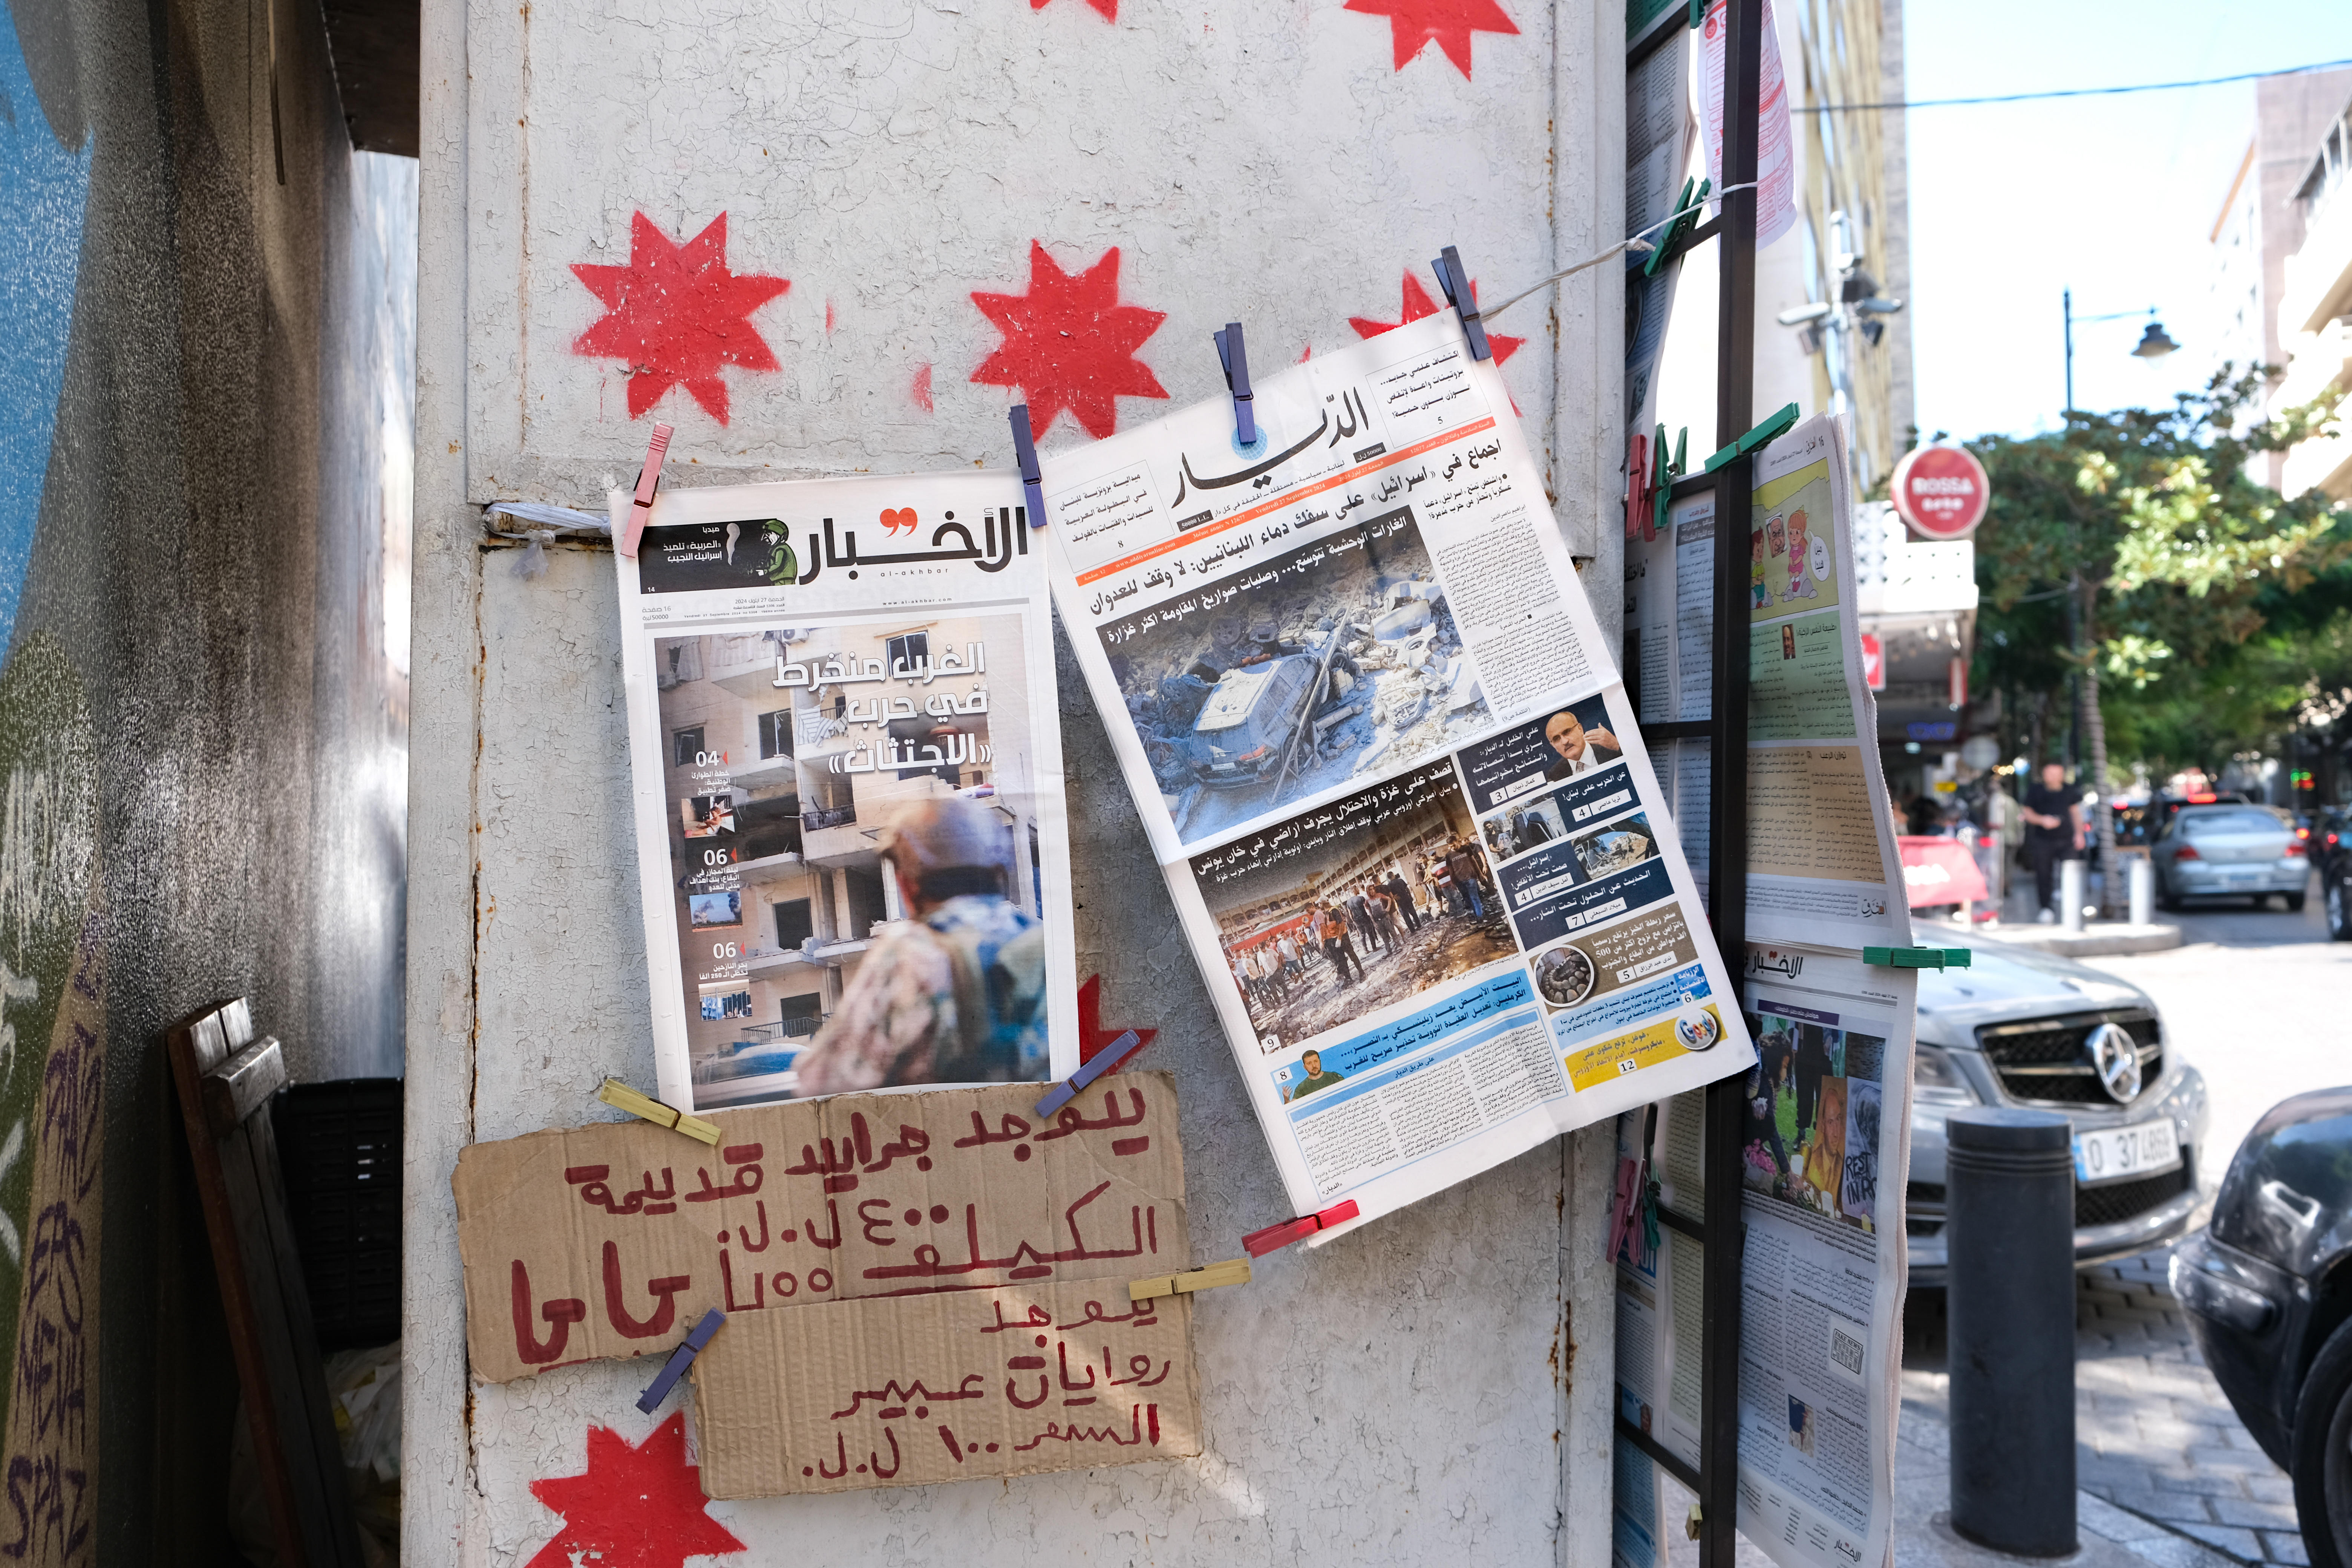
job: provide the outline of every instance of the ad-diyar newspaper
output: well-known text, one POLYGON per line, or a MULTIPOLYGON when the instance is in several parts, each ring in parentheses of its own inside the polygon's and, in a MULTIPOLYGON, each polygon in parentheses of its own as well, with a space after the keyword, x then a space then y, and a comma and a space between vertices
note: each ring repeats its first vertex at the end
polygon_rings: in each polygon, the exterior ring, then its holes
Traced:
MULTIPOLYGON (((1044 540, 1031 533, 1017 482, 1001 474, 950 474, 662 490, 635 558, 618 557, 623 659, 659 1094, 670 1104, 699 1110, 858 1088, 1062 1078, 1078 1067, 1074 939, 1044 540), (920 829, 940 868, 913 910, 880 849, 890 828, 920 829), (902 1030, 907 997, 951 989, 955 1029, 902 1030), (846 1004, 854 1028, 826 1028, 846 1004)), ((613 492, 615 531, 624 526, 632 495, 613 492)))
POLYGON ((1629 1105, 1745 1070, 1753 1056, 1640 740, 1495 365, 1469 358, 1458 319, 1449 311, 1259 381, 1256 445, 1239 446, 1230 401, 1209 402, 1043 463, 1055 586, 1072 640, 1297 1212, 1354 1197, 1367 1220, 1629 1105))

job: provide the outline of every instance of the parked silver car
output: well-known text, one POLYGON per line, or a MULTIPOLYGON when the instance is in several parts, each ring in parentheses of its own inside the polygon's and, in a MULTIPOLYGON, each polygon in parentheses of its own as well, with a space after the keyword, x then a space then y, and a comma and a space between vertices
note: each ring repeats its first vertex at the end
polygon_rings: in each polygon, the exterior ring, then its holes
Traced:
POLYGON ((2158 905, 2168 911, 2179 909, 2184 900, 2215 897, 2250 897, 2258 909, 2273 893, 2284 895, 2290 912, 2303 910, 2311 868, 2306 845, 2286 813, 2264 806, 2216 805, 2187 807, 2171 817, 2151 847, 2158 905))
POLYGON ((2136 1254, 2184 1234, 2197 1204, 2198 1146, 2209 1118, 2205 1082, 2167 1041, 2154 1003, 2137 989, 2071 960, 1987 942, 1975 946, 1972 968, 1921 973, 1906 1206, 1909 1275, 1913 1285, 1937 1288, 1947 1281, 1945 1118, 1957 1109, 1982 1104, 2053 1110, 2070 1117, 2076 1139, 2075 1251, 2078 1268, 2136 1254))

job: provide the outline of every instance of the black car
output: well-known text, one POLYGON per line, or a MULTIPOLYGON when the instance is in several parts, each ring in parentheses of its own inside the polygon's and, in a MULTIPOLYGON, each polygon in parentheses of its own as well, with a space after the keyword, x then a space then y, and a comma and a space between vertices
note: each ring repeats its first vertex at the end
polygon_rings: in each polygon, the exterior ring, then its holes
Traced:
POLYGON ((2240 1147, 2221 1186, 2210 1226, 2179 1244, 2171 1261, 2171 1280, 2210 1368, 2253 1438, 2292 1478, 2298 1517, 2312 1568, 2352 1568, 2352 1085, 2294 1096, 2267 1112, 2240 1147))
POLYGON ((2352 813, 2339 808, 2315 814, 2309 828, 2308 854, 2319 879, 2328 933, 2334 941, 2352 941, 2352 813))

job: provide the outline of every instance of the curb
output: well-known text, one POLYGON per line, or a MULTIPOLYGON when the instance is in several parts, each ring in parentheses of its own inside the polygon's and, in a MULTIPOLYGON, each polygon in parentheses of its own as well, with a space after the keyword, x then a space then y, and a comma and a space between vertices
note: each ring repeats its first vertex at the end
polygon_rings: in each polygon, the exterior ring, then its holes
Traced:
POLYGON ((2180 926, 2170 924, 2137 925, 2119 922, 2112 924, 2093 924, 2078 934, 2054 928, 2025 927, 1978 930, 1970 934, 1971 940, 2000 946, 2028 949, 2075 958, 2150 952, 2179 948, 2186 941, 2180 926))

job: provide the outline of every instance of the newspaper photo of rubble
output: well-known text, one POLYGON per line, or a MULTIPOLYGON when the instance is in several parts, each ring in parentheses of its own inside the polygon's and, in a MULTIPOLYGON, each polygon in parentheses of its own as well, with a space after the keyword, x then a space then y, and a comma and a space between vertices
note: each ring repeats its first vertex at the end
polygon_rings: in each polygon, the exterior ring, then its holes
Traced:
POLYGON ((1364 775, 1390 771, 1454 746, 1492 726, 1491 719, 1410 507, 1401 506, 1268 561, 1242 579, 1243 594, 1214 590, 1108 623, 1100 631, 1112 670, 1181 838, 1189 844, 1364 775))
POLYGON ((1200 887, 1220 936, 1226 966, 1267 1053, 1277 1052, 1518 952, 1450 762, 1439 762, 1201 857, 1193 863, 1200 887))

